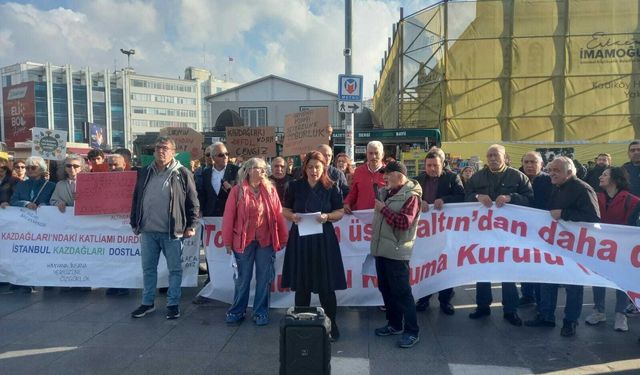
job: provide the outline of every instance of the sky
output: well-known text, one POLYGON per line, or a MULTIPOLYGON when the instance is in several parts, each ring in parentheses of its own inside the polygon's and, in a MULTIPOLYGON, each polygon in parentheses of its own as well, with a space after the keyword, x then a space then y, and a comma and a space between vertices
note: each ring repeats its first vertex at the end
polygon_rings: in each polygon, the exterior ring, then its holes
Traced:
MULTIPOLYGON (((59 65, 71 64, 76 69, 89 67, 93 70, 118 70, 127 66, 127 59, 119 49, 135 49, 135 55, 131 56, 131 66, 140 74, 174 77, 184 76, 184 69, 189 66, 203 67, 211 71, 217 78, 243 83, 272 74, 337 93, 337 75, 344 72, 344 0, 110 0, 34 0, 26 1, 0 2, 0 67, 26 61, 59 65)), ((401 6, 406 16, 433 4, 436 0, 353 0, 353 56, 352 73, 364 75, 364 98, 373 97, 373 82, 379 77, 380 63, 392 32, 392 24, 399 20, 401 6)))

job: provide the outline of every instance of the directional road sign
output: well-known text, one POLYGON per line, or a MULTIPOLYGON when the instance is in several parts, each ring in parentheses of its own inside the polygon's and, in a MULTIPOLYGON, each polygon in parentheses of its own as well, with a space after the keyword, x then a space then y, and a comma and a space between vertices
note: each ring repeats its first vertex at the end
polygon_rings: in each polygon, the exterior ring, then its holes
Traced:
POLYGON ((359 75, 348 75, 340 74, 339 78, 338 101, 362 102, 362 88, 363 76, 359 75))
POLYGON ((362 102, 360 101, 339 101, 338 104, 338 110, 339 112, 348 113, 361 113, 362 111, 362 102))

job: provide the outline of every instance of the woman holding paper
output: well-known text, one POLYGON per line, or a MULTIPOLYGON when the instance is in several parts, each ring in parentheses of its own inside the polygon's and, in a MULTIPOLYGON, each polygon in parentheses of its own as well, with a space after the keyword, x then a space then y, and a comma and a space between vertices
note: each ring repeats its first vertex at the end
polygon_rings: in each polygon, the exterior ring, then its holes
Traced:
POLYGON ((302 168, 303 179, 291 181, 285 193, 283 211, 284 217, 293 223, 289 235, 285 256, 283 270, 282 287, 295 291, 295 306, 310 306, 312 292, 319 294, 320 303, 331 322, 331 338, 336 341, 340 336, 336 322, 337 304, 335 290, 346 290, 346 279, 338 241, 332 222, 339 221, 344 214, 341 194, 327 175, 327 161, 320 152, 312 151, 306 155, 302 168), (321 233, 302 236, 298 230, 302 220, 315 220, 322 225, 321 233))
MULTIPOLYGON (((605 169, 599 178, 599 185, 602 191, 597 194, 602 223, 626 225, 631 214, 639 201, 639 198, 633 195, 629 191, 629 183, 628 174, 625 168, 621 167, 610 167, 605 169)), ((605 308, 605 297, 606 289, 603 287, 593 287, 594 311, 585 318, 588 325, 595 325, 606 321, 605 308)), ((616 289, 616 298, 614 330, 624 332, 629 330, 627 322, 627 318, 624 311, 629 301, 627 295, 622 291, 616 289)))
POLYGON ((222 227, 223 242, 229 254, 233 253, 237 267, 237 275, 234 275, 235 286, 233 302, 226 315, 225 320, 228 324, 238 324, 243 321, 248 302, 254 263, 256 268, 256 287, 253 306, 253 317, 255 324, 261 326, 269 323, 269 305, 271 285, 275 275, 274 266, 275 254, 287 240, 288 233, 277 191, 266 175, 267 165, 262 158, 250 158, 238 172, 238 183, 231 190, 225 206, 222 227))
POLYGON ((86 171, 86 166, 84 160, 80 155, 71 154, 64 160, 64 178, 57 183, 50 200, 50 205, 57 207, 61 213, 65 212, 67 206, 74 206, 75 193, 76 189, 76 181, 79 173, 86 171))

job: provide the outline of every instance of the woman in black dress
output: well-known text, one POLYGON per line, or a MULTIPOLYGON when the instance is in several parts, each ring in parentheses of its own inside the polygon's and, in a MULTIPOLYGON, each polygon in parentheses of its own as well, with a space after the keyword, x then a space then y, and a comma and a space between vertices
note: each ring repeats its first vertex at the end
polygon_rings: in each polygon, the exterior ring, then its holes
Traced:
POLYGON ((346 279, 338 241, 332 223, 341 219, 344 214, 341 194, 327 175, 327 167, 326 160, 320 152, 314 151, 307 154, 302 167, 303 178, 290 182, 285 194, 283 214, 287 220, 293 222, 290 232, 285 255, 283 270, 282 287, 289 288, 295 292, 295 306, 310 306, 311 293, 317 293, 322 307, 331 321, 331 338, 336 341, 340 336, 336 322, 336 314, 337 306, 335 290, 346 290, 346 279), (300 220, 298 213, 313 213, 320 212, 317 219, 323 226, 323 233, 300 237, 297 224, 300 220))

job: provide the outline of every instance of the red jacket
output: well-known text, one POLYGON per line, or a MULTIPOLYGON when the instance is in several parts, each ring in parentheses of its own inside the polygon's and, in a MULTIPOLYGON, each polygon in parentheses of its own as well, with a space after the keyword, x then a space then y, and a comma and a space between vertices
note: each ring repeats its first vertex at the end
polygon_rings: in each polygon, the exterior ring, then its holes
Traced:
MULTIPOLYGON (((224 246, 231 246, 234 251, 242 253, 254 238, 248 238, 247 233, 247 227, 255 223, 248 222, 246 218, 246 208, 249 200, 254 199, 249 187, 248 181, 244 181, 242 184, 238 184, 233 187, 226 202, 223 218, 222 229, 222 237, 224 246), (238 199, 239 192, 242 187, 242 199, 238 199)), ((266 221, 269 226, 269 231, 271 234, 271 244, 276 252, 287 242, 288 236, 288 228, 282 213, 282 207, 275 187, 272 184, 269 192, 264 185, 260 185, 260 194, 265 205, 265 213, 268 217, 266 221)))
POLYGON ((617 193, 609 203, 607 206, 606 201, 606 192, 601 192, 597 193, 598 201, 601 217, 601 223, 626 225, 628 221, 629 215, 633 212, 636 205, 640 200, 640 198, 633 195, 628 191, 622 190, 617 193))
POLYGON ((372 172, 368 169, 368 164, 364 163, 355 169, 352 180, 349 193, 344 200, 344 204, 349 204, 352 211, 358 210, 371 209, 375 207, 375 195, 373 186, 374 182, 378 184, 379 189, 382 189, 385 185, 383 175, 380 171, 372 172))

